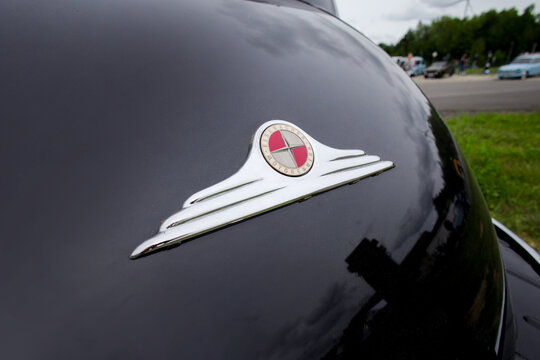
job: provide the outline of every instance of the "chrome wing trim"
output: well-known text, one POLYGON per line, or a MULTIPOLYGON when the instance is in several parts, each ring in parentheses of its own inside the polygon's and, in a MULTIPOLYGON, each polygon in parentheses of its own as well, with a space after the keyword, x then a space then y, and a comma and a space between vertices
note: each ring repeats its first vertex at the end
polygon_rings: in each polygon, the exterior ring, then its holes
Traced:
POLYGON ((300 200, 305 200, 314 195, 347 184, 356 182, 364 178, 377 175, 395 166, 393 162, 381 160, 378 156, 368 155, 361 150, 342 150, 329 147, 317 141, 295 125, 282 120, 272 120, 261 125, 257 130, 252 140, 247 160, 237 173, 227 179, 194 194, 186 200, 181 210, 165 220, 156 235, 140 244, 131 255, 132 259, 145 255, 169 246, 179 244, 189 239, 300 200), (259 146, 261 137, 265 129, 276 124, 292 126, 302 132, 312 145, 314 156, 313 166, 307 174, 297 177, 283 175, 272 168, 266 161, 259 146))
POLYGON ((540 265, 540 256, 532 246, 531 246, 522 239, 503 224, 492 217, 492 223, 504 232, 510 237, 521 247, 527 252, 534 261, 540 265))

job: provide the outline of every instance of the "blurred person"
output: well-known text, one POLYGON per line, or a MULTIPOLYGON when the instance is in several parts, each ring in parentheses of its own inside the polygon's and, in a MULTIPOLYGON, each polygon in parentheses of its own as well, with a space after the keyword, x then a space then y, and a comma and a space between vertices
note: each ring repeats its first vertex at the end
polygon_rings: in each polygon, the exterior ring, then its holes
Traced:
POLYGON ((415 64, 415 62, 414 57, 412 53, 409 53, 407 58, 405 70, 408 70, 414 68, 415 64))
POLYGON ((467 53, 464 53, 460 60, 459 66, 460 68, 460 73, 462 76, 465 72, 465 69, 467 65, 468 62, 467 53))

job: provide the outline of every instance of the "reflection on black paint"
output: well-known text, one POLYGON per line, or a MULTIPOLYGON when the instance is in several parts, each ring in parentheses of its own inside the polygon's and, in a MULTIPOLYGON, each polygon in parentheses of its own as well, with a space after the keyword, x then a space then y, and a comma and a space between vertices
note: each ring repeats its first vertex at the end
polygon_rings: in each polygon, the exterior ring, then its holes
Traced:
POLYGON ((424 264, 422 261, 416 264, 420 268, 414 268, 414 256, 405 264, 398 265, 393 261, 384 248, 375 240, 364 239, 346 260, 349 271, 361 276, 375 289, 376 293, 359 311, 345 330, 340 341, 324 358, 329 359, 355 358, 365 356, 376 358, 409 358, 413 359, 424 358, 434 359, 479 358, 485 359, 493 357, 492 352, 483 346, 467 333, 463 332, 462 315, 453 295, 442 281, 431 282, 429 277, 419 281, 418 276, 424 264))
POLYGON ((476 183, 467 169, 454 143, 448 140, 451 136, 447 128, 434 111, 429 121, 441 161, 444 185, 433 201, 437 219, 432 230, 421 233, 415 245, 400 264, 395 262, 385 247, 376 240, 364 239, 345 260, 349 271, 363 278, 375 291, 375 295, 365 303, 350 322, 338 343, 325 355, 323 359, 341 359, 363 357, 383 358, 430 359, 495 358, 495 345, 500 316, 502 288, 502 272, 498 250, 491 228, 482 229, 489 224, 489 217, 476 183))
POLYGON ((351 299, 353 291, 345 282, 335 284, 329 288, 320 302, 319 306, 314 309, 308 314, 292 320, 280 329, 274 336, 267 348, 267 356, 273 358, 281 359, 288 358, 293 358, 314 359, 333 345, 334 339, 333 335, 327 330, 331 329, 342 320, 343 314, 348 313, 348 303, 347 299, 351 299))
MULTIPOLYGON (((383 62, 387 60, 379 48, 359 42, 358 33, 351 29, 344 30, 333 18, 329 18, 319 10, 300 2, 275 0, 271 1, 245 0, 258 5, 273 6, 287 10, 292 9, 303 12, 302 16, 297 18, 293 24, 280 11, 268 12, 263 7, 259 9, 255 8, 251 16, 246 17, 242 11, 242 6, 234 2, 224 2, 222 13, 233 18, 245 27, 246 31, 242 31, 239 35, 243 37, 251 45, 262 50, 272 57, 286 57, 292 54, 306 52, 315 58, 328 57, 352 62, 360 69, 368 69, 372 67, 385 68, 383 62), (362 48, 362 52, 352 50, 362 48)), ((400 79, 391 76, 387 71, 381 71, 378 75, 389 84, 393 85, 400 79)))
POLYGON ((358 65, 362 65, 362 59, 352 56, 349 48, 358 46, 358 42, 352 35, 343 32, 333 21, 327 19, 317 10, 308 5, 297 2, 283 1, 264 2, 247 0, 257 5, 264 5, 259 8, 255 7, 250 17, 246 17, 242 11, 242 4, 235 2, 224 2, 222 13, 233 18, 247 29, 239 34, 251 45, 262 50, 271 56, 284 57, 293 54, 308 51, 317 56, 332 56, 353 61, 358 65), (291 11, 290 9, 304 12, 304 16, 297 18, 297 23, 292 23, 280 12, 291 11), (265 11, 264 6, 273 6, 284 9, 271 12, 265 11))

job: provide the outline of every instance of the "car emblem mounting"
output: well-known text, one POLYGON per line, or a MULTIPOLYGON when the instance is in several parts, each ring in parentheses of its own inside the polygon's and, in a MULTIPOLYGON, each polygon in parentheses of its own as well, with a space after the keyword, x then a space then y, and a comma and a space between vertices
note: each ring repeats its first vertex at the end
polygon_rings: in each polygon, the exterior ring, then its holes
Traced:
POLYGON ((298 201, 307 199, 313 195, 355 182, 366 177, 377 175, 395 166, 393 162, 381 160, 378 156, 368 155, 361 150, 342 150, 329 147, 318 142, 292 123, 281 120, 272 120, 261 125, 255 133, 247 160, 237 173, 225 180, 196 193, 186 200, 181 210, 164 221, 156 235, 140 244, 131 254, 131 258, 137 258, 167 247, 178 244, 203 234, 298 201))

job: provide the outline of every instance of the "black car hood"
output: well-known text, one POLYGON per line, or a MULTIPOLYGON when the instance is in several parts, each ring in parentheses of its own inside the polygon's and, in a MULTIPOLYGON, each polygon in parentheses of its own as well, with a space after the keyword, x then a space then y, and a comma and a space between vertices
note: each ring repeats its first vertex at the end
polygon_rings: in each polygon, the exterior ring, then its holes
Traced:
POLYGON ((0 257, 2 354, 6 358, 133 358, 336 358, 366 353, 406 358, 438 355, 454 358, 466 349, 471 354, 494 354, 502 299, 502 271, 495 239, 483 198, 450 133, 424 95, 381 49, 339 20, 309 5, 293 1, 105 1, 77 2, 56 0, 47 2, 9 1, 0 3, 2 57, 0 94, 2 99, 0 141, 3 247, 0 257), (231 175, 243 164, 251 136, 258 126, 272 118, 292 121, 322 143, 337 148, 358 148, 396 163, 395 169, 198 238, 181 246, 133 261, 128 258, 131 250, 155 232, 161 220, 178 210, 186 197, 231 175))

